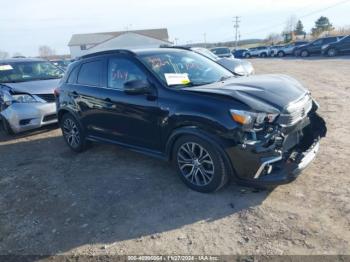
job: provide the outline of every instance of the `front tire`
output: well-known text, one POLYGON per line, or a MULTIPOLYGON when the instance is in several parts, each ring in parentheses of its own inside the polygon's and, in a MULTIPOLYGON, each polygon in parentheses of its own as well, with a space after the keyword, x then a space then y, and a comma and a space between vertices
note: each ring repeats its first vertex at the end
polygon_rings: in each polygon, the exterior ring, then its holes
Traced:
POLYGON ((282 51, 280 51, 277 53, 278 57, 284 57, 285 55, 286 54, 282 51))
POLYGON ((300 54, 301 57, 308 57, 309 56, 309 52, 306 50, 302 50, 300 54))
POLYGON ((245 58, 250 58, 251 56, 248 52, 246 55, 245 53, 245 58))
POLYGON ((263 58, 267 57, 267 54, 266 53, 263 53, 259 56, 263 58))
POLYGON ((3 117, 0 116, 1 126, 1 127, 3 131, 6 135, 14 135, 14 132, 11 127, 7 120, 3 117))
POLYGON ((61 124, 61 128, 65 142, 66 142, 70 149, 76 152, 81 152, 85 150, 87 145, 87 142, 85 138, 85 133, 79 122, 77 121, 75 117, 68 113, 66 113, 62 118, 60 122, 61 124))
POLYGON ((207 193, 216 191, 223 187, 228 181, 228 171, 229 169, 226 165, 223 157, 218 148, 207 141, 195 136, 186 136, 179 137, 174 146, 173 155, 173 160, 176 166, 179 175, 182 180, 187 186, 196 191, 204 193, 207 193))
POLYGON ((337 55, 337 50, 333 48, 331 48, 327 51, 327 55, 330 57, 333 57, 337 55))

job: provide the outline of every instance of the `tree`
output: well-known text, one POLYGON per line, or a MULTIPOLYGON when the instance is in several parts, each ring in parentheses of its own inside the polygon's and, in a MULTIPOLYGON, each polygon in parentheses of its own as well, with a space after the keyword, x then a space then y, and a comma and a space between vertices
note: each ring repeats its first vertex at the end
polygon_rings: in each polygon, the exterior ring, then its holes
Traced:
POLYGON ((302 20, 298 20, 298 21, 295 27, 294 33, 297 35, 304 35, 307 33, 304 31, 304 27, 301 21, 302 20))
POLYGON ((39 47, 39 56, 43 58, 45 58, 55 55, 55 50, 50 47, 46 45, 43 45, 39 47))
POLYGON ((19 52, 15 52, 13 55, 13 57, 23 57, 23 54, 19 52))
POLYGON ((286 33, 291 33, 295 30, 297 23, 297 19, 295 15, 293 15, 291 16, 287 19, 283 33, 285 34, 286 33))
POLYGON ((318 36, 323 32, 328 31, 330 31, 334 29, 332 25, 327 17, 322 16, 316 20, 315 23, 315 28, 314 26, 311 30, 312 35, 317 37, 318 36))
POLYGON ((270 33, 265 40, 267 43, 276 44, 276 43, 281 41, 282 39, 282 37, 278 34, 274 33, 270 33))
POLYGON ((1 51, 0 49, 0 59, 5 59, 9 57, 9 53, 4 51, 1 51))

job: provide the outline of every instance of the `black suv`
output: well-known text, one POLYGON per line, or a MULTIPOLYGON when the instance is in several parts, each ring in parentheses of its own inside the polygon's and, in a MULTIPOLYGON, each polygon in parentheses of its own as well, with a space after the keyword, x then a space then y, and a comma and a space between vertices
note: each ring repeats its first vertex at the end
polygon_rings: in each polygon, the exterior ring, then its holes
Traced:
POLYGON ((300 171, 310 163, 315 156, 319 146, 319 139, 327 134, 324 120, 315 113, 318 107, 308 91, 295 80, 287 76, 279 75, 266 75, 247 77, 237 77, 216 63, 192 51, 169 48, 130 51, 126 50, 107 51, 84 56, 70 65, 56 92, 58 118, 67 145, 74 151, 79 152, 85 149, 89 141, 108 142, 174 162, 181 178, 190 188, 202 192, 211 192, 219 189, 231 178, 246 185, 263 186, 286 183, 294 179, 300 171))
POLYGON ((344 36, 335 36, 333 37, 326 37, 315 40, 307 44, 295 47, 294 51, 293 51, 295 56, 307 57, 308 56, 314 54, 321 54, 322 49, 322 45, 323 46, 330 43, 335 42, 341 39, 344 36))
POLYGON ((339 54, 345 54, 349 53, 350 55, 350 35, 345 37, 344 37, 338 41, 322 46, 322 54, 332 57, 333 56, 335 56, 339 54))

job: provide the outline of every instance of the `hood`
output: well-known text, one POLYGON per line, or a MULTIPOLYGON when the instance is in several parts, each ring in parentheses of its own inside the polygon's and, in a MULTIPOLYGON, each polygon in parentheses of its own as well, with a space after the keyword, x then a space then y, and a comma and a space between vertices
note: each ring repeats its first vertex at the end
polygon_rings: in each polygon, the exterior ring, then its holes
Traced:
POLYGON ((23 82, 13 83, 5 83, 3 84, 9 87, 15 92, 20 92, 32 94, 52 94, 54 93, 54 89, 58 86, 60 79, 51 79, 47 80, 40 80, 23 82))
POLYGON ((258 75, 247 77, 234 78, 224 81, 197 87, 184 88, 189 91, 225 95, 231 97, 244 103, 254 110, 264 112, 275 113, 279 113, 286 109, 286 108, 290 103, 298 100, 305 96, 308 92, 298 81, 291 77, 284 75, 268 75, 258 75))

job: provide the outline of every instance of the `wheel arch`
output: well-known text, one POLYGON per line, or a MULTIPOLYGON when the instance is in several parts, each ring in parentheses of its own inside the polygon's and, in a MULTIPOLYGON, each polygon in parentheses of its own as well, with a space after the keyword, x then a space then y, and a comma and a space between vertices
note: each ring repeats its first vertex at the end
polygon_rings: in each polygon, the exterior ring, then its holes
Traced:
POLYGON ((229 168, 228 172, 230 176, 236 178, 236 173, 232 163, 225 150, 226 142, 223 140, 207 131, 200 128, 196 126, 183 126, 185 127, 180 127, 173 130, 166 143, 165 152, 168 161, 172 161, 172 155, 175 143, 181 137, 187 135, 191 135, 196 136, 204 140, 208 141, 220 152, 224 159, 223 159, 229 168))

